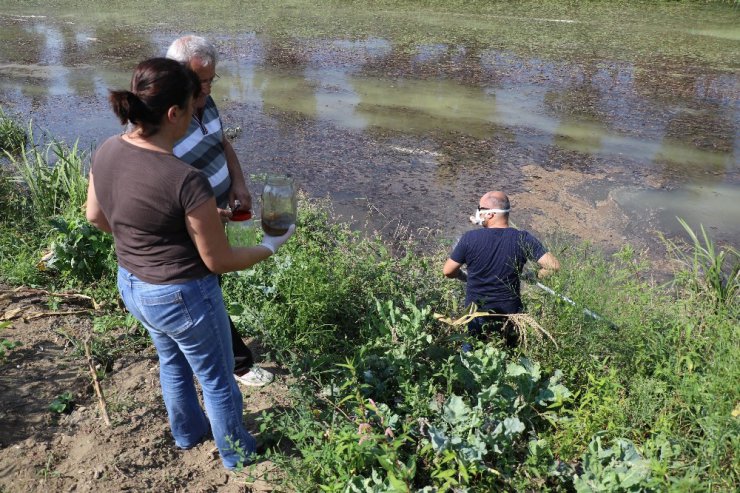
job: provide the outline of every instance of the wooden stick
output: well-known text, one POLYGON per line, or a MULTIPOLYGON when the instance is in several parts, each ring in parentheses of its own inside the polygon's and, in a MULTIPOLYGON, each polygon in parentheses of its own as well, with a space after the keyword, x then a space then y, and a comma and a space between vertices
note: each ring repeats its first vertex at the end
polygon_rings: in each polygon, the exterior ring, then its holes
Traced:
POLYGON ((20 308, 16 308, 5 312, 0 315, 0 320, 11 320, 16 318, 20 318, 26 321, 48 316, 63 316, 75 314, 91 313, 90 309, 71 310, 42 312, 32 312, 24 315, 25 310, 29 309, 29 307, 22 307, 20 308))
POLYGON ((21 286, 13 289, 0 289, 0 300, 8 299, 20 295, 40 295, 86 301, 93 305, 94 310, 99 309, 100 305, 96 300, 89 296, 77 293, 57 293, 41 289, 31 288, 21 286))
POLYGON ((105 400, 97 375, 93 359, 92 358, 89 345, 89 340, 86 339, 83 343, 88 364, 92 378, 95 391, 98 397, 98 400, 103 418, 107 426, 112 426, 107 412, 107 408, 105 400))
POLYGON ((22 286, 11 289, 0 289, 0 296, 3 298, 14 295, 35 294, 66 298, 73 298, 91 301, 94 299, 89 296, 77 293, 57 293, 46 290, 34 288, 29 288, 22 286))
POLYGON ((87 309, 81 309, 79 310, 51 311, 49 312, 34 312, 22 317, 25 320, 30 320, 47 316, 64 316, 74 314, 91 313, 91 310, 87 309))

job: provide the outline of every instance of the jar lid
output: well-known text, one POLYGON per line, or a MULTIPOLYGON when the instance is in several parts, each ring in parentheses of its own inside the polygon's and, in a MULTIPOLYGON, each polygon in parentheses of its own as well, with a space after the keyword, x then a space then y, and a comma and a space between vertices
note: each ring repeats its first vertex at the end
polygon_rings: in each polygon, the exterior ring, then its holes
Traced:
POLYGON ((233 213, 230 219, 232 221, 245 221, 251 219, 252 219, 252 213, 248 210, 238 210, 234 212, 233 213))

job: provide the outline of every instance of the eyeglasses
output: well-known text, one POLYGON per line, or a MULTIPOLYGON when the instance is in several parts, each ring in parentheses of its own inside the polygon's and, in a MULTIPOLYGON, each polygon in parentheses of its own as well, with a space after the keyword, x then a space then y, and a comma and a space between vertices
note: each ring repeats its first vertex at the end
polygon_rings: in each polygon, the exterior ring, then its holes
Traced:
POLYGON ((483 207, 479 205, 477 208, 478 211, 486 211, 486 213, 491 213, 495 214, 496 212, 495 210, 485 207, 483 207))
POLYGON ((214 77, 207 79, 200 79, 201 86, 202 85, 213 85, 213 83, 219 79, 220 79, 220 76, 217 74, 215 74, 214 77))

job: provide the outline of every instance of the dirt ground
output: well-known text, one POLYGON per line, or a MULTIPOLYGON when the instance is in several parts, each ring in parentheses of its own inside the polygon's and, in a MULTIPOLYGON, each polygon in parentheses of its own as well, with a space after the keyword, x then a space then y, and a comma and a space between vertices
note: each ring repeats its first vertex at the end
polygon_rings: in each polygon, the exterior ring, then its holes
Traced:
MULTIPOLYGON (((184 452, 176 448, 170 433, 159 384, 157 356, 152 346, 124 351, 112 364, 101 384, 111 425, 104 422, 84 351, 76 346, 92 331, 92 301, 75 297, 64 299, 58 306, 50 304, 50 295, 38 290, 0 286, 0 323, 9 321, 10 325, 0 330, 0 342, 9 341, 21 344, 7 351, 0 365, 0 492, 177 491, 200 492, 248 492, 272 491, 271 486, 257 479, 274 468, 268 461, 258 462, 251 472, 232 473, 223 468, 212 439, 193 449, 184 452), (64 392, 71 392, 74 404, 70 413, 54 413, 48 407, 64 392)), ((263 388, 242 389, 245 401, 245 422, 250 432, 257 433, 256 417, 262 410, 287 406, 285 378, 279 369, 266 364, 266 368, 276 373, 276 381, 263 388)), ((126 338, 125 328, 111 334, 123 344, 126 338)))

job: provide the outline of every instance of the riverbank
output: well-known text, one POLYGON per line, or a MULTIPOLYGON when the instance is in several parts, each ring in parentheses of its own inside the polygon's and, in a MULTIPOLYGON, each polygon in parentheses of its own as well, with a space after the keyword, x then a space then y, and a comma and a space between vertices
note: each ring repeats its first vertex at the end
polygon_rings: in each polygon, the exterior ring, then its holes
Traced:
MULTIPOLYGON (((56 167, 68 180, 24 178, 44 186, 34 195, 10 180, 5 167, 0 178, 0 257, 3 309, 1 380, 3 421, 15 424, 3 429, 0 463, 4 491, 151 489, 155 490, 242 491, 276 488, 292 491, 316 491, 320 487, 366 491, 456 489, 475 491, 566 490, 600 486, 621 492, 639 486, 646 490, 734 491, 740 484, 738 464, 740 354, 737 251, 725 252, 725 267, 735 274, 729 281, 706 267, 719 258, 717 249, 700 256, 702 241, 665 259, 677 269, 670 286, 653 282, 651 261, 627 246, 609 258, 589 245, 560 241, 547 245, 559 256, 564 269, 547 284, 576 303, 574 307, 531 287, 525 288, 527 346, 507 353, 496 340, 461 355, 462 332, 434 315, 454 319, 463 314, 461 285, 440 276, 445 248, 419 250, 410 236, 367 238, 332 217, 329 204, 303 198, 296 237, 268 262, 227 278, 224 287, 229 308, 241 332, 261 342, 257 352, 278 374, 276 385, 245 392, 248 428, 259 434, 270 452, 236 476, 223 472, 209 442, 184 454, 173 447, 159 393, 154 352, 141 328, 123 312, 114 289, 110 238, 83 227, 78 190, 84 190, 83 162, 62 155, 79 167, 56 167), (85 340, 89 340, 112 426, 105 426, 84 353, 85 340), (617 327, 582 316, 584 306, 602 315, 617 327), (46 270, 39 270, 39 259, 51 249, 46 270), (35 285, 49 292, 13 287, 35 285)), ((54 171, 42 165, 34 171, 48 178, 54 171)))

